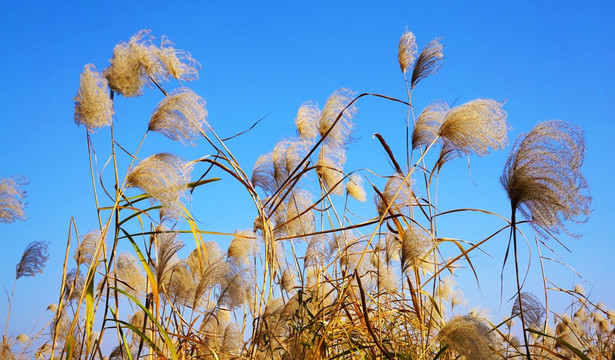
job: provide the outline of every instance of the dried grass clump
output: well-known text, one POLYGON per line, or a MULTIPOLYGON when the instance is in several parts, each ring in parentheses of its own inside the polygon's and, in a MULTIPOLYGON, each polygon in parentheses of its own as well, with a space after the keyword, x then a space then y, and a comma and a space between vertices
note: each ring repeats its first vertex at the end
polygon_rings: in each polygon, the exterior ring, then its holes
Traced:
POLYGON ((565 229, 564 221, 584 222, 590 214, 589 207, 591 203, 588 186, 580 170, 584 159, 584 144, 582 130, 578 127, 563 121, 554 120, 543 122, 535 126, 528 134, 522 135, 518 138, 505 165, 504 174, 499 178, 509 197, 513 211, 519 209, 524 217, 531 221, 535 226, 556 233, 565 229))
POLYGON ((84 70, 81 75, 79 91, 74 98, 75 104, 74 122, 78 125, 84 124, 89 132, 93 132, 95 129, 111 125, 114 112, 113 107, 113 103, 111 99, 107 80, 100 75, 93 64, 89 64, 84 66, 84 70))
POLYGON ((28 183, 27 179, 22 176, 12 176, 12 177, 0 179, 0 222, 5 223, 11 223, 17 220, 23 221, 25 218, 26 192, 20 188, 28 183))
POLYGON ((172 140, 195 145, 199 135, 204 131, 204 127, 208 125, 206 120, 207 114, 205 107, 205 100, 189 89, 185 88, 179 88, 172 92, 160 102, 154 111, 149 123, 149 130, 159 132, 166 136, 172 140))
POLYGON ((496 345, 496 341, 492 332, 485 322, 471 315, 456 316, 449 320, 444 327, 442 327, 438 335, 440 342, 448 345, 452 350, 468 359, 497 359, 499 358, 495 353, 494 349, 496 345))
POLYGON ((400 39, 398 47, 398 60, 402 73, 406 73, 412 65, 416 57, 417 53, 417 48, 415 35, 407 30, 406 30, 400 39))
POLYGON ((47 250, 47 242, 39 241, 35 241, 28 244, 19 263, 16 265, 16 280, 23 276, 30 277, 34 277, 38 273, 42 273, 46 262, 49 258, 47 250))
POLYGON ((191 164, 186 163, 181 157, 167 153, 159 153, 145 159, 130 171, 126 181, 127 188, 136 187, 147 193, 152 199, 160 201, 161 205, 165 208, 166 212, 165 214, 171 217, 176 217, 180 215, 182 211, 181 199, 190 179, 191 164))

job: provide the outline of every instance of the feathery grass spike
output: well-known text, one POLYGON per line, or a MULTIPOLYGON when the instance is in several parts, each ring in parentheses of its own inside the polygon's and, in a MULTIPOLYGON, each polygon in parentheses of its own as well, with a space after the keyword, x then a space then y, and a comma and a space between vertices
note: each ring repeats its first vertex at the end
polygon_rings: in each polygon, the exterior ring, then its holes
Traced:
POLYGON ((521 292, 521 296, 516 296, 511 313, 511 317, 519 316, 522 310, 524 313, 524 317, 527 322, 533 329, 540 330, 542 327, 544 318, 546 314, 545 308, 537 297, 530 293, 525 292, 521 292))
POLYGON ((437 138, 447 113, 449 110, 449 106, 444 101, 436 101, 427 106, 420 114, 417 119, 412 135, 412 148, 415 149, 421 146, 428 146, 437 138))
POLYGON ((191 90, 186 88, 180 88, 173 91, 158 104, 149 122, 149 130, 159 132, 166 136, 172 140, 195 145, 198 138, 201 133, 208 124, 206 120, 207 114, 205 107, 205 100, 191 90))
POLYGON ((26 178, 22 176, 13 176, 8 178, 0 178, 0 222, 5 223, 11 223, 17 220, 21 221, 25 220, 25 213, 24 209, 26 205, 26 192, 20 188, 28 183, 26 178))
POLYGON ((88 132, 92 132, 96 129, 111 125, 114 112, 113 107, 113 103, 111 99, 107 80, 100 75, 92 64, 87 64, 84 68, 80 81, 80 87, 77 94, 74 98, 75 108, 74 120, 77 125, 83 124, 87 129, 88 132))
POLYGON ((145 192, 154 199, 159 201, 166 210, 165 214, 171 217, 178 217, 181 213, 181 199, 189 181, 190 177, 191 165, 185 162, 181 157, 167 153, 161 153, 148 157, 131 170, 127 178, 127 187, 136 187, 145 192))
POLYGON ((42 241, 35 241, 28 244, 19 263, 16 265, 16 280, 23 276, 34 277, 38 273, 42 273, 46 262, 49 258, 47 250, 47 243, 42 241))
POLYGON ((173 48, 173 43, 166 36, 162 36, 161 45, 157 52, 158 57, 166 70, 170 76, 178 80, 186 81, 190 81, 198 79, 198 72, 201 67, 200 63, 193 59, 190 53, 186 51, 173 48))
POLYGON ((467 359, 500 359, 494 353, 495 341, 493 333, 483 321, 471 315, 456 316, 449 320, 440 330, 438 337, 442 343, 446 344, 457 353, 464 356, 467 359))
POLYGON ((417 48, 415 36, 412 32, 409 32, 406 28, 406 30, 400 39, 398 47, 398 60, 402 73, 406 73, 412 65, 416 58, 417 52, 417 48))
POLYGON ((418 82, 430 75, 437 73, 442 65, 443 55, 443 46, 439 41, 439 39, 434 39, 424 47, 414 65, 411 80, 411 88, 414 88, 418 82))
POLYGON ((504 172, 500 179, 509 197, 513 211, 519 209, 522 215, 533 223, 537 229, 541 228, 557 233, 561 230, 566 231, 564 221, 584 222, 589 215, 591 200, 588 185, 580 170, 584 159, 584 143, 582 129, 564 121, 554 120, 540 123, 528 133, 518 138, 506 163, 504 172))

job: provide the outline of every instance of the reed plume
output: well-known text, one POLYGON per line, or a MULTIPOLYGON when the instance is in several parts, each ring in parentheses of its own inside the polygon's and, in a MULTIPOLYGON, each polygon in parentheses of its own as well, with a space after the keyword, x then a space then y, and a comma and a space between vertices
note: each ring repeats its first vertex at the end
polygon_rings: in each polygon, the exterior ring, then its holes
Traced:
POLYGON ((429 238, 423 230, 415 228, 408 228, 404 230, 401 248, 401 256, 402 270, 406 271, 411 267, 415 267, 420 265, 423 257, 429 248, 429 238))
POLYGON ((395 212, 400 212, 403 208, 413 206, 417 204, 416 198, 412 189, 412 183, 410 178, 405 179, 405 175, 397 172, 391 175, 385 184, 384 190, 379 194, 375 194, 375 200, 378 212, 381 217, 385 212, 388 206, 390 205, 390 211, 395 212))
POLYGON ((311 141, 317 137, 319 133, 318 120, 321 114, 317 104, 311 101, 306 101, 301 105, 299 109, 296 117, 295 122, 299 136, 303 139, 307 141, 311 141))
POLYGON ((68 301, 79 301, 85 284, 83 274, 76 269, 73 269, 66 273, 66 278, 65 282, 66 286, 64 290, 64 299, 68 301))
POLYGON ((513 214, 518 208, 524 217, 532 222, 538 230, 543 229, 556 233, 565 229, 565 221, 583 222, 589 217, 591 200, 588 185, 580 170, 584 159, 584 143, 582 129, 564 121, 554 120, 539 123, 528 134, 522 135, 518 138, 506 163, 504 172, 500 179, 509 197, 513 214))
POLYGON ((448 345, 452 350, 468 359, 496 359, 500 358, 494 352, 494 348, 496 344, 493 333, 485 323, 485 322, 471 315, 456 316, 449 320, 441 329, 438 335, 439 340, 443 343, 448 345))
POLYGON ((204 127, 208 126, 206 119, 207 115, 207 111, 205 108, 205 101, 199 96, 191 90, 186 88, 180 88, 173 91, 159 103, 154 111, 149 123, 149 130, 159 132, 172 140, 195 145, 200 134, 204 131, 204 127))
POLYGON ((174 44, 166 36, 162 36, 160 47, 157 52, 158 57, 169 75, 177 80, 190 81, 198 79, 198 72, 201 67, 200 63, 193 59, 190 53, 186 51, 173 48, 174 44))
POLYGON ((417 119, 412 135, 412 150, 422 146, 426 147, 433 143, 437 138, 447 113, 449 110, 449 106, 443 101, 437 101, 428 105, 420 114, 417 119))
POLYGON ((415 36, 412 32, 409 32, 406 28, 406 30, 400 39, 398 47, 398 60, 402 73, 406 73, 412 65, 416 58, 417 52, 417 48, 415 36))
POLYGON ((148 157, 131 170, 127 178, 127 188, 136 187, 147 193, 152 199, 160 201, 161 205, 165 208, 167 215, 171 217, 178 217, 181 213, 181 200, 183 193, 187 188, 187 184, 190 178, 191 164, 186 163, 181 157, 167 153, 161 153, 148 157))
POLYGON ((123 252, 118 255, 116 263, 116 270, 117 278, 120 283, 120 288, 124 289, 127 292, 134 296, 139 297, 145 289, 146 279, 142 272, 142 267, 138 260, 131 254, 127 252, 123 252))
POLYGON ((78 246, 75 250, 74 254, 74 258, 77 263, 77 267, 83 264, 88 265, 92 262, 93 257, 94 257, 97 244, 102 240, 102 235, 100 230, 91 230, 82 237, 81 241, 78 246))
POLYGON ((508 145, 507 132, 509 127, 506 118, 506 113, 501 108, 503 103, 488 99, 477 99, 451 109, 447 112, 438 134, 444 141, 441 158, 441 162, 461 154, 467 154, 474 153, 480 156, 489 154, 490 149, 498 150, 508 145))
POLYGON ((361 202, 366 202, 366 194, 364 189, 362 185, 363 179, 360 175, 355 173, 351 175, 347 184, 346 189, 347 193, 352 197, 361 202))
POLYGON ((353 119, 356 114, 357 108, 353 105, 348 106, 353 98, 353 93, 348 89, 341 88, 337 90, 328 98, 322 111, 319 123, 319 134, 324 137, 331 127, 333 127, 325 139, 325 143, 337 148, 341 150, 350 140, 350 136, 354 125, 353 119), (339 116, 339 121, 335 122, 339 116))
POLYGON ((418 82, 430 75, 438 72, 442 65, 443 55, 443 46, 439 41, 439 39, 434 39, 423 48, 414 66, 411 79, 411 88, 414 88, 418 82))
POLYGON ((110 97, 109 87, 106 79, 102 77, 93 64, 86 64, 80 79, 80 87, 77 94, 74 98, 75 106, 74 120, 76 124, 86 126, 88 132, 93 132, 95 129, 111 125, 114 112, 113 107, 113 102, 110 97))
POLYGON ((153 44, 148 30, 141 30, 130 38, 128 43, 123 42, 115 46, 113 52, 113 56, 110 60, 111 65, 102 72, 107 80, 111 89, 112 90, 126 97, 132 97, 142 95, 144 85, 151 83, 150 76, 160 75, 164 75, 164 69, 158 60, 157 54, 158 50, 153 44))
POLYGON ((325 143, 321 148, 316 165, 316 172, 323 183, 330 192, 335 195, 343 195, 345 188, 343 185, 343 181, 345 177, 343 170, 344 165, 346 161, 345 153, 344 149, 339 147, 334 144, 329 144, 325 143))
POLYGON ((42 273, 46 263, 49 258, 47 250, 47 242, 39 241, 34 241, 27 245, 20 261, 16 266, 16 280, 24 276, 29 277, 33 277, 38 273, 42 273))
POLYGON ((26 192, 20 188, 28 183, 27 179, 22 176, 13 176, 8 178, 0 178, 0 222, 5 223, 12 223, 17 220, 24 221, 25 219, 26 192))
POLYGON ((545 308, 537 297, 530 293, 525 292, 521 292, 521 294, 516 297, 511 312, 511 317, 519 316, 523 310, 525 319, 532 328, 539 331, 542 327, 544 318, 546 314, 545 308))

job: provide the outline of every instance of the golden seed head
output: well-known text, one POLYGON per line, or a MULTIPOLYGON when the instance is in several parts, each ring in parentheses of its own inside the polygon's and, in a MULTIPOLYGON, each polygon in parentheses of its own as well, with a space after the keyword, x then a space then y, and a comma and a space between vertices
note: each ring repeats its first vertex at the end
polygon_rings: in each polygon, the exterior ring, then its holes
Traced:
POLYGON ((406 30, 400 39, 398 47, 398 60, 402 73, 406 73, 412 65, 417 55, 417 48, 415 36, 413 33, 406 30))
POLYGON ((173 91, 160 102, 154 111, 149 123, 149 130, 159 132, 172 140, 194 145, 200 135, 208 125, 206 120, 207 114, 205 107, 205 100, 188 88, 180 88, 173 91))
POLYGON ((111 99, 107 80, 100 75, 96 70, 95 66, 91 64, 86 64, 80 79, 80 87, 77 94, 74 98, 75 104, 75 109, 74 120, 77 125, 83 124, 87 128, 88 132, 92 132, 96 129, 111 125, 114 112, 113 107, 113 103, 111 99))

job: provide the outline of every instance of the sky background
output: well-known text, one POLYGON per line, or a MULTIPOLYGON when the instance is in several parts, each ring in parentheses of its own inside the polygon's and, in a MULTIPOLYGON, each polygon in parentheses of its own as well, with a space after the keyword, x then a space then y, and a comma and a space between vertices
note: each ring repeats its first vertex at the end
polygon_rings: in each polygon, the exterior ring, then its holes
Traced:
MULTIPOLYGON (((579 271, 586 283, 563 265, 547 265, 558 285, 569 288, 580 281, 595 299, 615 308, 614 266, 615 240, 611 226, 615 216, 613 178, 615 167, 609 156, 615 153, 615 111, 613 105, 615 82, 614 2, 576 1, 460 2, 456 1, 248 2, 115 2, 16 2, 3 1, 0 5, 2 51, 0 77, 4 94, 0 99, 0 178, 20 174, 29 178, 27 221, 0 225, 0 284, 10 292, 18 263, 27 244, 36 240, 48 241, 50 257, 45 273, 33 278, 21 278, 17 284, 9 334, 30 333, 39 319, 48 320, 47 305, 57 302, 70 219, 74 218, 81 235, 98 225, 89 170, 85 128, 74 125, 74 99, 84 65, 92 62, 100 72, 107 66, 114 46, 142 29, 150 29, 157 40, 166 34, 178 49, 188 50, 201 64, 200 79, 187 85, 207 100, 208 122, 222 138, 245 130, 262 117, 267 116, 254 130, 228 144, 246 171, 250 172, 258 155, 270 151, 279 139, 296 134, 293 120, 301 103, 311 99, 323 105, 333 90, 344 87, 357 92, 374 92, 404 99, 405 88, 397 60, 398 40, 406 28, 415 34, 419 48, 434 38, 443 38, 445 59, 441 72, 422 81, 412 94, 417 113, 434 99, 459 104, 478 98, 503 99, 511 127, 510 142, 542 120, 561 119, 577 124, 585 131, 586 159, 583 171, 591 188, 593 213, 587 223, 570 228, 583 237, 560 236, 571 253, 549 241, 559 255, 553 256, 579 271)), ((471 174, 466 160, 460 159, 445 165, 439 184, 439 198, 442 208, 471 207, 483 208, 508 216, 508 199, 498 180, 511 147, 485 158, 470 157, 471 174)), ((350 145, 348 168, 377 166, 385 176, 392 171, 380 146, 370 138, 373 132, 381 133, 396 153, 403 154, 404 106, 368 97, 358 103, 356 143, 350 145)), ((255 213, 231 179, 225 178, 194 197, 192 207, 204 229, 230 232, 251 227, 255 213)), ((469 289, 470 306, 482 305, 498 320, 511 306, 499 303, 499 276, 507 238, 501 235, 484 248, 493 258, 483 254, 475 259, 481 279, 481 289, 469 289)), ((147 126, 150 115, 162 95, 150 88, 143 97, 115 100, 117 142, 134 150, 147 126)), ((496 229, 479 216, 443 222, 444 235, 475 242, 496 229)), ((157 134, 149 134, 141 156, 163 151, 174 152, 191 159, 212 153, 203 140, 195 148, 185 148, 157 134)), ((109 151, 109 133, 103 129, 92 136, 101 169, 109 151)), ((529 289, 535 291, 539 268, 531 265, 529 289)), ((3 332, 7 302, 5 297, 0 298, 0 328, 3 332)), ((473 282, 462 271, 460 282, 473 282)), ((510 266, 504 280, 514 280, 510 266)))

